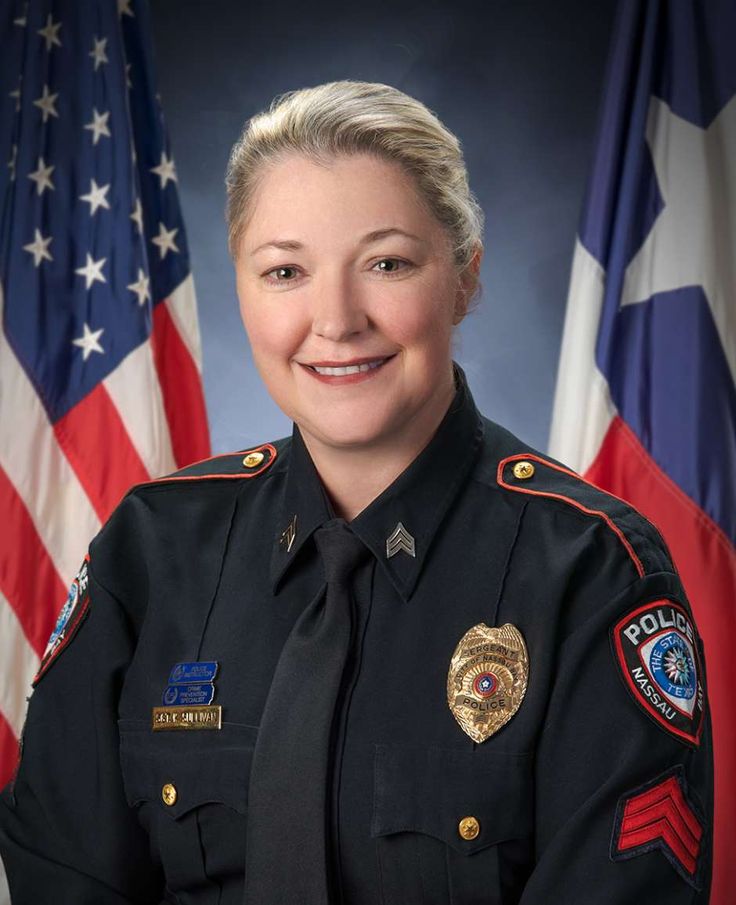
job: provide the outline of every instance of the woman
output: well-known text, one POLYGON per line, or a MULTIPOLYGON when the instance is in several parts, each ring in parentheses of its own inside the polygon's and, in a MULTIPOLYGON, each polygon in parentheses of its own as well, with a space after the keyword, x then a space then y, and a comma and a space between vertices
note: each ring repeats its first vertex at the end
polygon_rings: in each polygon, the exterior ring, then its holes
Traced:
POLYGON ((247 125, 228 167, 228 228, 242 315, 258 369, 276 403, 294 422, 292 438, 212 459, 130 491, 93 543, 34 685, 17 776, 2 797, 0 841, 14 903, 345 903, 349 905, 520 903, 707 902, 710 870, 711 750, 701 646, 679 578, 657 531, 627 504, 593 487, 477 412, 463 372, 451 359, 452 334, 477 293, 483 217, 469 190, 459 142, 423 104, 386 85, 341 81, 287 94, 247 125))

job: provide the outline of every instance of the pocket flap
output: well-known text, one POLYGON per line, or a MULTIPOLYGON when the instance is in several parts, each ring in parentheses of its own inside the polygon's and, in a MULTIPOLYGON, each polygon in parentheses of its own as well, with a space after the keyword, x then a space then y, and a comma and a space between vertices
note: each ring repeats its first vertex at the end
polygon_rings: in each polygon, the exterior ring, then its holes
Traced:
POLYGON ((257 728, 224 724, 217 733, 191 733, 180 731, 153 736, 149 730, 121 730, 120 756, 126 798, 131 807, 145 800, 153 802, 165 813, 175 820, 193 808, 208 803, 221 803, 241 813, 246 813, 250 771, 257 728), (171 787, 167 789, 168 794, 164 796, 164 786, 171 787))
POLYGON ((438 838, 460 853, 470 854, 492 844, 528 836, 532 827, 532 760, 529 754, 510 754, 478 748, 466 751, 433 747, 393 745, 376 745, 374 771, 374 808, 371 834, 375 837, 406 831, 423 833, 438 838), (475 818, 477 833, 474 838, 464 838, 459 831, 460 821, 467 817, 475 818))

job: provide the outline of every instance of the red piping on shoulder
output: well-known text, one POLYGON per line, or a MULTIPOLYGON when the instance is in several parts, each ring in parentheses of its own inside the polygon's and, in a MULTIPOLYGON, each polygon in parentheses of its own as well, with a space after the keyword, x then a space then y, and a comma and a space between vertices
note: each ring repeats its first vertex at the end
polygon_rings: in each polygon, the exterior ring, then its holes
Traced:
POLYGON ((277 457, 277 450, 272 444, 268 443, 248 450, 222 454, 190 463, 189 467, 221 458, 230 458, 234 456, 244 457, 251 453, 258 452, 266 452, 270 454, 259 467, 240 474, 210 474, 162 477, 143 482, 134 486, 144 486, 148 484, 168 482, 195 481, 209 479, 239 480, 252 478, 260 474, 271 466, 277 457))
POLYGON ((597 516, 603 519, 620 540, 633 562, 640 577, 644 577, 645 571, 639 559, 630 543, 621 530, 604 511, 589 509, 577 501, 564 495, 508 484, 503 478, 503 468, 511 462, 522 460, 534 460, 547 467, 576 478, 594 488, 601 491, 630 506, 632 505, 621 498, 609 493, 603 490, 573 471, 552 463, 536 455, 523 453, 510 456, 500 461, 497 474, 497 480, 500 485, 512 491, 562 500, 587 514, 597 516))

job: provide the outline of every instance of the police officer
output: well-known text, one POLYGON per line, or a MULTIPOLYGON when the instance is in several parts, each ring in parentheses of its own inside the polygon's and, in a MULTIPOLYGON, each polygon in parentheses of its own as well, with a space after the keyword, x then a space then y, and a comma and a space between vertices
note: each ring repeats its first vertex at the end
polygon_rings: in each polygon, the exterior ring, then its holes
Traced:
POLYGON ((208 460, 130 490, 90 547, 34 680, 18 768, 0 803, 0 846, 14 903, 179 903, 349 905, 550 905, 708 902, 711 860, 712 756, 702 645, 679 578, 660 535, 641 515, 478 413, 463 370, 451 359, 452 332, 476 294, 483 218, 470 193, 458 141, 421 103, 386 85, 343 81, 290 93, 251 121, 233 150, 228 170, 228 222, 242 314, 258 369, 276 402, 295 421, 291 438, 208 460))

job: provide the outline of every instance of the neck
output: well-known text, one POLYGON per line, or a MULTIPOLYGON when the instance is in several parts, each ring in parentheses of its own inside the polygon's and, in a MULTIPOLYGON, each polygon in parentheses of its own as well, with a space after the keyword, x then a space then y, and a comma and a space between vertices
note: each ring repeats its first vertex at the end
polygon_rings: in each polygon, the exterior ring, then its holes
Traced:
POLYGON ((442 420, 455 394, 454 382, 451 377, 449 384, 444 385, 422 412, 416 414, 399 436, 392 434, 389 438, 356 447, 338 447, 332 446, 301 430, 304 442, 337 515, 350 522, 389 486, 411 463, 430 441, 442 420))

